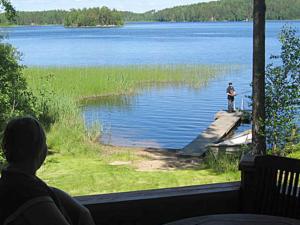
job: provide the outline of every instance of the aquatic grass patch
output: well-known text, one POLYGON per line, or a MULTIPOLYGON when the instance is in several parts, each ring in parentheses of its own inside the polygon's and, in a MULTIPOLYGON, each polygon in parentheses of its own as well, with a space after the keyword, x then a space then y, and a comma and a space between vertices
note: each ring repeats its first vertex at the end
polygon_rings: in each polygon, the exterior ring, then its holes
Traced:
POLYGON ((207 84, 211 79, 215 78, 219 75, 229 73, 230 71, 239 69, 239 66, 205 65, 165 65, 163 66, 128 66, 106 67, 61 67, 57 68, 53 67, 44 68, 34 67, 25 69, 25 75, 29 83, 34 89, 40 85, 42 81, 41 77, 46 76, 52 77, 51 84, 52 88, 58 95, 69 96, 77 100, 90 97, 94 97, 108 95, 128 94, 134 92, 140 88, 144 88, 148 86, 158 85, 163 83, 182 84, 190 85, 195 87, 199 87, 207 84))

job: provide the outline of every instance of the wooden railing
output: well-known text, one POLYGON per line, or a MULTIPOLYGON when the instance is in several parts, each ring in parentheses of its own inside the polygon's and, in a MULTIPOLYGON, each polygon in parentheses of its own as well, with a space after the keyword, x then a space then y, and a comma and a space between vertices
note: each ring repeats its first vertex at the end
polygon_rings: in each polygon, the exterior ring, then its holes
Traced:
POLYGON ((234 213, 239 211, 239 198, 240 182, 229 183, 195 186, 155 190, 141 191, 90 196, 76 197, 80 202, 89 208, 96 223, 100 225, 159 225, 168 222, 184 218, 202 215, 225 213, 234 213))
POLYGON ((240 166, 242 172, 241 192, 241 208, 242 212, 249 213, 263 214, 300 219, 300 164, 300 160, 275 156, 259 156, 257 157, 251 156, 244 159, 240 166))

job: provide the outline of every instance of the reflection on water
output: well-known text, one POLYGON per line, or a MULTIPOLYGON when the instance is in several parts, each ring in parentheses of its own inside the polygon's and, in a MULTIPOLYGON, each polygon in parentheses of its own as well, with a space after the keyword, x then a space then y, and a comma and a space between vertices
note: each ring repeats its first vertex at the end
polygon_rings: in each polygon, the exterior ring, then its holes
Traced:
MULTIPOLYGON (((214 119, 215 113, 227 107, 227 102, 226 89, 229 80, 233 82, 238 93, 250 94, 250 90, 251 70, 245 69, 230 75, 222 76, 201 87, 188 86, 184 85, 161 85, 153 87, 148 86, 133 96, 120 96, 104 97, 83 106, 83 111, 87 126, 91 126, 95 122, 102 124, 102 133, 101 140, 103 143, 121 146, 129 146, 150 147, 178 149, 183 147, 199 135, 214 119)), ((239 95, 236 99, 236 106, 240 107, 241 102, 244 95, 239 95)), ((244 99, 246 107, 248 99, 244 99)))
POLYGON ((81 103, 82 104, 86 106, 87 105, 90 107, 97 107, 100 105, 102 106, 100 107, 105 107, 109 109, 117 108, 121 108, 125 110, 128 109, 130 109, 131 105, 134 104, 136 97, 136 95, 113 95, 111 96, 104 96, 96 98, 92 98, 83 100, 81 103))

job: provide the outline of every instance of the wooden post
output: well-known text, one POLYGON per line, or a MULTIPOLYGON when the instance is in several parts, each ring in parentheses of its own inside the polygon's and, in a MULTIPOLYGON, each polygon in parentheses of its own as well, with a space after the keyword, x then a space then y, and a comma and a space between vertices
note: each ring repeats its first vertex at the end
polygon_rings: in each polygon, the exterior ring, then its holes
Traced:
POLYGON ((261 155, 266 154, 266 142, 264 134, 265 130, 265 124, 264 126, 265 116, 265 13, 266 9, 265 0, 254 0, 253 25, 254 29, 253 36, 253 90, 252 94, 253 98, 253 108, 252 115, 253 121, 252 130, 253 138, 252 136, 253 148, 253 154, 257 155, 261 155))
POLYGON ((255 172, 255 166, 254 162, 255 160, 255 156, 251 154, 247 154, 243 156, 239 165, 239 169, 241 172, 241 177, 240 198, 240 209, 242 213, 255 213, 255 199, 256 193, 255 172))

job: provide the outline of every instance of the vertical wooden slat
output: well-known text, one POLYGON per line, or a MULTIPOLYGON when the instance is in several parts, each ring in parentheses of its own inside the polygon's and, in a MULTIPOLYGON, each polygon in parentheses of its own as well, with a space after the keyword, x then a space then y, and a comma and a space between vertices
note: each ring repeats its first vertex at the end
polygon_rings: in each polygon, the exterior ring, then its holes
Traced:
POLYGON ((279 175, 277 188, 276 193, 277 191, 277 201, 275 207, 276 207, 276 211, 275 215, 279 215, 280 213, 280 211, 278 205, 282 204, 281 203, 281 201, 280 194, 282 189, 283 173, 285 173, 281 170, 280 169, 279 175))
POLYGON ((293 217, 295 217, 297 215, 298 209, 297 211, 298 205, 298 204, 296 200, 298 197, 298 193, 299 177, 299 172, 297 172, 295 178, 293 191, 292 195, 293 197, 293 201, 291 205, 291 212, 290 216, 293 217))
POLYGON ((288 180, 290 172, 285 170, 284 173, 284 179, 282 187, 282 190, 280 194, 281 196, 282 201, 280 205, 279 204, 280 210, 280 214, 283 215, 284 215, 286 202, 287 197, 286 199, 287 188, 288 180))
POLYGON ((297 197, 297 193, 299 180, 299 172, 296 172, 295 175, 295 177, 293 185, 293 189, 291 195, 291 200, 290 207, 291 205, 291 210, 289 210, 289 214, 287 214, 291 217, 295 217, 296 213, 297 201, 296 202, 297 197))
POLYGON ((294 178, 295 174, 294 171, 290 171, 290 174, 288 182, 287 192, 285 198, 286 198, 285 203, 285 207, 284 216, 288 216, 290 209, 291 199, 293 198, 291 198, 294 182, 294 178))
POLYGON ((297 193, 299 182, 299 172, 296 172, 295 178, 293 186, 294 186, 292 195, 293 197, 297 197, 297 193))
POLYGON ((300 189, 297 185, 297 193, 296 206, 297 212, 298 212, 295 217, 296 218, 300 218, 300 215, 298 213, 300 213, 300 209, 299 211, 300 205, 300 189))

